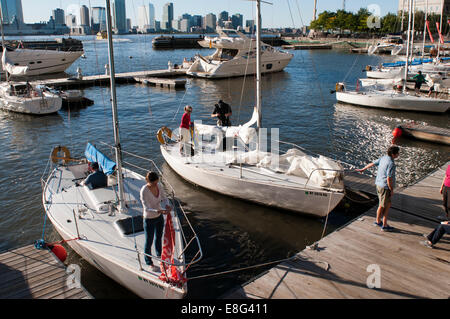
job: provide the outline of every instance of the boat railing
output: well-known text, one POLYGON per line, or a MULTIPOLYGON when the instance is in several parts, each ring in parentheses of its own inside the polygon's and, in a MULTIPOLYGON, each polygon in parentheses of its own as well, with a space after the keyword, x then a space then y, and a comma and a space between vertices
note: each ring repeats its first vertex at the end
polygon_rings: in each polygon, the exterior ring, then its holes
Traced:
MULTIPOLYGON (((159 168, 153 160, 145 157, 122 150, 123 154, 145 161, 151 164, 152 168, 157 171, 164 185, 169 188, 171 194, 170 197, 173 205, 173 209, 178 208, 183 216, 189 230, 189 236, 187 236, 180 223, 180 230, 184 244, 184 248, 177 257, 176 260, 180 259, 188 248, 198 249, 189 262, 176 262, 172 263, 161 259, 160 257, 145 253, 136 248, 141 269, 142 270, 142 265, 140 260, 140 256, 145 255, 161 262, 169 266, 174 266, 178 267, 183 266, 187 268, 201 260, 203 256, 203 254, 198 236, 188 218, 187 215, 180 202, 175 196, 175 192, 173 188, 159 168), (196 247, 192 247, 195 245, 196 243, 196 247)), ((149 168, 144 168, 138 165, 133 164, 128 161, 123 161, 124 164, 135 168, 144 172, 148 172, 149 168)), ((113 149, 114 147, 101 141, 100 143, 113 149)))

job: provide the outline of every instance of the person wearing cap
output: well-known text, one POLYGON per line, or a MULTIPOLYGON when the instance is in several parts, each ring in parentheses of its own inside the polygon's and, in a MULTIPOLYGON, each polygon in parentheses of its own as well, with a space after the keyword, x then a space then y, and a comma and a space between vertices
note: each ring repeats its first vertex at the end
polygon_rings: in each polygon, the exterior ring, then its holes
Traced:
POLYGON ((107 176, 99 169, 99 165, 97 162, 93 162, 91 166, 92 171, 93 171, 82 183, 82 185, 89 186, 90 186, 91 189, 95 189, 105 187, 107 186, 107 176))

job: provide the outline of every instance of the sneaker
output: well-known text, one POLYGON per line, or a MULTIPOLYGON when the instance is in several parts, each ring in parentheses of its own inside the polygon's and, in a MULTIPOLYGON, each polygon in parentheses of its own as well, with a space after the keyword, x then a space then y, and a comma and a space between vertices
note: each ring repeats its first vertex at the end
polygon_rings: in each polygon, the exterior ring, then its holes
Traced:
POLYGON ((382 226, 381 229, 383 231, 390 231, 394 230, 394 227, 392 227, 388 225, 384 226, 382 226))
POLYGON ((433 248, 435 247, 431 244, 430 244, 428 240, 424 241, 421 241, 420 243, 425 246, 429 248, 433 248))
POLYGON ((375 226, 382 227, 383 225, 383 223, 382 222, 378 223, 375 221, 373 225, 375 226))

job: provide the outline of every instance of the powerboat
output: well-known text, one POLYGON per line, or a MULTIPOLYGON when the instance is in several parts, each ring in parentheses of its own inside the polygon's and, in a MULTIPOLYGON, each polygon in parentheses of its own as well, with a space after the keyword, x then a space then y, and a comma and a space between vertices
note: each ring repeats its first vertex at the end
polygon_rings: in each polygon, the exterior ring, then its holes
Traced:
MULTIPOLYGON (((245 35, 239 31, 231 29, 218 29, 219 37, 213 37, 205 36, 204 39, 198 42, 202 47, 209 48, 216 48, 215 52, 209 56, 196 55, 194 62, 186 72, 190 76, 204 78, 222 78, 249 75, 256 73, 256 48, 258 44, 256 40, 245 35)), ((278 50, 267 44, 260 43, 261 49, 261 73, 268 73, 282 71, 289 63, 293 56, 291 53, 278 50)))

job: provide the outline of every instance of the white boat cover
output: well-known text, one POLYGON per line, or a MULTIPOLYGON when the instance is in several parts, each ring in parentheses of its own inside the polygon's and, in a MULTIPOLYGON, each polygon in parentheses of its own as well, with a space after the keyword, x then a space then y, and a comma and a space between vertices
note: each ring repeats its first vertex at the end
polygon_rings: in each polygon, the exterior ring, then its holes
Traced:
POLYGON ((19 75, 23 75, 27 74, 28 66, 15 66, 7 57, 7 52, 6 48, 3 49, 2 62, 3 70, 8 72, 9 74, 17 76, 19 75))

